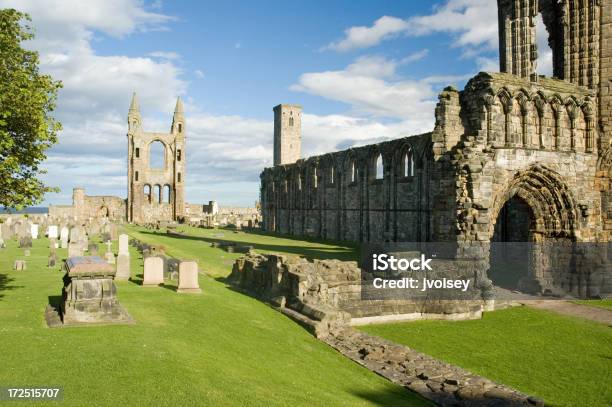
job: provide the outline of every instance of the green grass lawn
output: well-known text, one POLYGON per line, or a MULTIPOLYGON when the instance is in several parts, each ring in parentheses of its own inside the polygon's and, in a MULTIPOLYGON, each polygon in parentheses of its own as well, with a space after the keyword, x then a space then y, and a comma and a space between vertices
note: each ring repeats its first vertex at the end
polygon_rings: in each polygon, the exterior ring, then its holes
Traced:
MULTIPOLYGON (((293 321, 257 300, 231 290, 215 277, 228 275, 235 255, 209 247, 209 240, 220 233, 232 239, 256 243, 258 249, 296 254, 302 252, 311 257, 354 257, 354 249, 323 244, 212 230, 188 229, 197 237, 175 238, 131 227, 128 232, 148 242, 164 245, 168 253, 177 257, 195 259, 210 276, 200 275, 201 295, 176 294, 174 281, 166 287, 144 288, 133 282, 117 282, 119 300, 138 323, 131 325, 48 329, 42 316, 49 298, 60 294, 62 285, 60 268, 47 269, 46 262, 48 252, 46 239, 35 240, 26 272, 11 271, 14 258, 23 258, 23 250, 16 248, 16 241, 8 241, 8 248, 0 251, 0 342, 2 346, 0 365, 0 386, 64 386, 64 405, 79 406, 104 405, 114 406, 135 405, 393 405, 429 405, 423 399, 355 364, 313 337, 293 321)), ((132 249, 132 277, 142 274, 142 258, 132 249)), ((67 255, 65 250, 59 250, 60 257, 67 255)))
POLYGON ((483 320, 459 321, 424 321, 361 327, 364 331, 411 347, 417 350, 462 367, 501 383, 509 385, 529 394, 536 395, 555 406, 612 406, 612 333, 611 328, 601 324, 524 307, 517 307, 485 314, 483 320))
POLYGON ((612 299, 604 299, 600 300, 577 300, 572 302, 579 304, 584 305, 601 308, 608 309, 612 310, 612 299))

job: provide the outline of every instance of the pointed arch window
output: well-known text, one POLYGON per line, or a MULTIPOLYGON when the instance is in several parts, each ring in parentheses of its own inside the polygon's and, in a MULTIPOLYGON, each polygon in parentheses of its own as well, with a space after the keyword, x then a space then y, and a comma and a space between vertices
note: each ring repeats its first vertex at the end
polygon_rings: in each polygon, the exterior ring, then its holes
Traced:
POLYGON ((351 182, 355 182, 356 180, 356 172, 355 163, 353 162, 351 162, 350 169, 350 180, 351 182))
POLYGON ((375 179, 383 179, 384 173, 383 162, 382 155, 379 153, 376 159, 375 166, 375 179))
POLYGON ((334 184, 334 178, 335 176, 334 171, 334 167, 332 166, 330 167, 329 176, 329 180, 330 184, 334 184))
POLYGON ((414 176, 415 172, 414 163, 414 156, 412 150, 413 149, 408 149, 408 151, 404 153, 402 161, 402 169, 403 169, 402 173, 404 177, 410 177, 414 176))

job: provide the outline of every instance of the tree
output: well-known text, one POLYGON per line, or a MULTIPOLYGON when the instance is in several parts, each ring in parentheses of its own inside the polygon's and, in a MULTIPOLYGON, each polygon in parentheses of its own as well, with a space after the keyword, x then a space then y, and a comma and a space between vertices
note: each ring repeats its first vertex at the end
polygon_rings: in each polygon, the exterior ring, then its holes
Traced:
POLYGON ((21 43, 34 37, 32 29, 29 25, 30 16, 12 9, 0 9, 0 207, 20 209, 41 202, 45 193, 57 191, 57 189, 46 186, 38 177, 46 172, 39 167, 46 157, 45 151, 57 142, 57 134, 62 125, 49 115, 54 110, 58 91, 62 85, 60 81, 54 81, 50 76, 39 73, 39 58, 37 52, 24 49, 21 43))

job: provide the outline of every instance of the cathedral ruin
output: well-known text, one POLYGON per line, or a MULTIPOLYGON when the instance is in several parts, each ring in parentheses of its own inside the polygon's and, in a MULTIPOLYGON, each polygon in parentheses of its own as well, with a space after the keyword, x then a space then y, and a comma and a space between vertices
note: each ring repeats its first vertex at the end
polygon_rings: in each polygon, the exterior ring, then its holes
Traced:
POLYGON ((489 259, 489 246, 497 242, 555 243, 574 248, 580 244, 603 244, 596 254, 604 259, 598 268, 581 273, 557 272, 561 260, 575 269, 582 261, 575 255, 563 260, 543 249, 529 254, 533 266, 519 285, 528 292, 552 292, 560 287, 576 295, 591 296, 612 288, 609 264, 605 260, 612 233, 612 0, 498 0, 500 55, 500 72, 481 72, 469 80, 462 92, 450 86, 441 91, 435 111, 435 126, 432 132, 371 145, 300 159, 299 121, 288 121, 293 108, 275 108, 274 165, 261 173, 261 192, 263 227, 269 232, 362 242, 448 242, 453 244, 455 259, 489 259), (542 17, 553 53, 554 76, 550 78, 536 74, 537 51, 534 19, 539 13, 542 17))

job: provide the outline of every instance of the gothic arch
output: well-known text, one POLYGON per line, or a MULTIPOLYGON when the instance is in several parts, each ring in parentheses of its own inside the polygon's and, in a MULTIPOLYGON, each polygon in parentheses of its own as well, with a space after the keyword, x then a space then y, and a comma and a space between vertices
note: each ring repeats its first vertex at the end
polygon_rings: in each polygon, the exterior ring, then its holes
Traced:
POLYGON ((495 222, 502 208, 507 201, 515 196, 523 200, 530 208, 534 216, 534 232, 540 234, 544 237, 568 237, 573 238, 576 227, 577 217, 577 206, 571 192, 559 174, 545 167, 539 165, 535 165, 522 171, 517 172, 514 177, 506 186, 503 193, 497 196, 490 210, 492 218, 489 224, 489 237, 493 236, 495 222))

